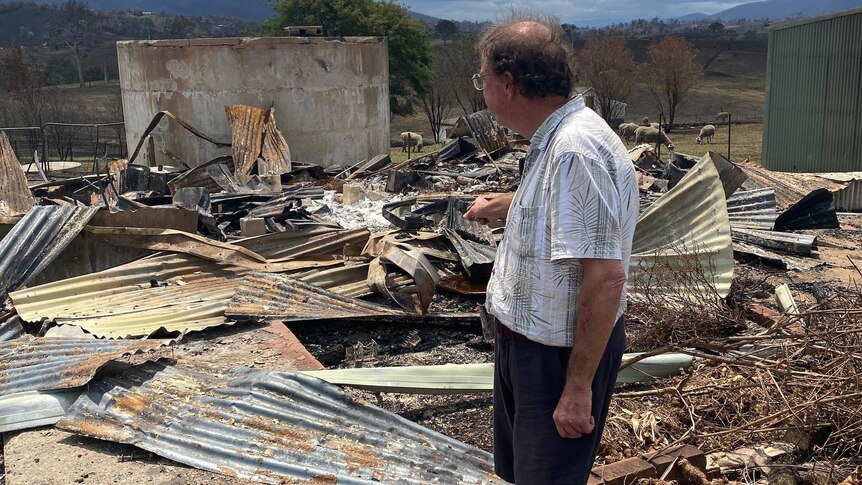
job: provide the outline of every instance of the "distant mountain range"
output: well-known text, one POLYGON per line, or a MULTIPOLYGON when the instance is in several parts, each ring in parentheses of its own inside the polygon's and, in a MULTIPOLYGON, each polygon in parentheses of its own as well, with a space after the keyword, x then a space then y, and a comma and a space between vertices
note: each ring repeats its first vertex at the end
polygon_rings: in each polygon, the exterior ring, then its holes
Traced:
MULTIPOLYGON (((231 16, 249 20, 264 20, 273 16, 275 0, 172 0, 84 0, 93 8, 99 10, 118 10, 133 9, 179 15, 202 16, 231 16)), ((796 16, 814 16, 858 7, 862 7, 862 0, 766 0, 739 5, 714 14, 693 13, 677 17, 680 21, 716 20, 727 21, 742 18, 752 19, 767 18, 774 21, 796 16)), ((440 19, 412 11, 410 15, 426 23, 434 23, 440 19)), ((612 23, 612 21, 584 21, 576 22, 584 25, 593 24, 597 26, 612 23)), ((44 3, 61 4, 66 0, 40 0, 44 3)))
POLYGON ((862 0, 822 0, 818 1, 806 0, 767 0, 747 3, 730 8, 711 15, 699 13, 694 13, 679 17, 678 20, 683 21, 717 20, 728 21, 744 18, 749 19, 767 18, 771 20, 779 20, 801 15, 805 17, 821 15, 843 10, 862 7, 862 0))
MULTIPOLYGON (((160 0, 84 0, 93 10, 126 10, 130 9, 176 15, 199 16, 229 16, 249 20, 266 20, 274 15, 273 0, 246 0, 242 1, 230 0, 174 0, 170 1, 160 0)), ((39 3, 58 4, 63 4, 66 0, 40 0, 39 3)))

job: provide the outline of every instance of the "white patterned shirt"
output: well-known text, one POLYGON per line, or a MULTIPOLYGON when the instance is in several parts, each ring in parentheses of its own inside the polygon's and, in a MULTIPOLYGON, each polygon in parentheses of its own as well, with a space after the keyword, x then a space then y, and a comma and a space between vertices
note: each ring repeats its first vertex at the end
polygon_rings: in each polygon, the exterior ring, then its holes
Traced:
MULTIPOLYGON (((573 346, 579 294, 583 279, 581 258, 620 260, 628 276, 632 240, 638 214, 638 189, 633 165, 621 140, 597 114, 587 107, 579 95, 551 114, 534 135, 525 160, 523 176, 508 213, 504 236, 499 246, 487 290, 487 308, 502 324, 534 341, 547 345, 564 347, 573 346)), ((616 314, 618 319, 626 309, 625 288, 616 314)))

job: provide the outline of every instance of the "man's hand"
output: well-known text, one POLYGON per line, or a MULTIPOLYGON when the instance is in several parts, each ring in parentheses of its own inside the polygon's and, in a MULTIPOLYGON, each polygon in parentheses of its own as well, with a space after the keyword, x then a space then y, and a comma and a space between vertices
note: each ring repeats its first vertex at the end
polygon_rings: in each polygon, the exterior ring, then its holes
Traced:
POLYGON ((580 390, 575 390, 571 389, 567 386, 563 393, 553 414, 553 418, 557 429, 561 437, 566 438, 579 438, 583 435, 591 433, 595 426, 595 420, 591 414, 592 400, 592 393, 590 389, 580 390))
POLYGON ((464 215, 465 219, 487 225, 490 221, 490 211, 491 213, 490 201, 482 197, 477 197, 464 215))
POLYGON ((487 225, 491 222, 506 217, 513 198, 514 194, 507 194, 489 200, 482 197, 477 197, 464 215, 465 219, 487 225))

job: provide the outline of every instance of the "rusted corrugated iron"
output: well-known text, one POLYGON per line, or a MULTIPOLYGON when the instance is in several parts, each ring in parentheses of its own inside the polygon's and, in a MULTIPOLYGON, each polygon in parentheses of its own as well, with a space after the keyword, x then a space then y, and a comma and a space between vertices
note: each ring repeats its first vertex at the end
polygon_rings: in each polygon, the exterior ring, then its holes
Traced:
POLYGON ((103 236, 113 246, 142 248, 157 251, 165 251, 189 254, 216 262, 228 264, 256 271, 275 272, 293 271, 302 269, 331 266, 341 263, 338 259, 315 261, 293 259, 288 261, 272 261, 246 248, 227 243, 223 243, 195 234, 165 229, 88 227, 86 231, 103 236))
POLYGON ((60 323, 78 325, 98 337, 121 338, 149 336, 161 330, 173 333, 201 330, 205 328, 232 323, 224 319, 224 311, 241 277, 248 270, 232 266, 219 264, 191 256, 176 254, 165 254, 151 257, 97 273, 72 278, 11 293, 10 297, 21 318, 26 321, 38 321, 46 317, 60 323))
POLYGON ((321 227, 315 227, 262 235, 232 242, 233 244, 247 248, 272 260, 281 260, 303 258, 311 258, 334 254, 341 255, 345 246, 364 246, 368 241, 370 234, 367 229, 343 230, 321 227))
POLYGON ((35 206, 19 221, 15 224, 7 235, 0 242, 0 295, 5 295, 8 291, 15 290, 27 284, 58 256, 81 231, 84 226, 98 209, 90 207, 67 206, 35 206))
POLYGON ((78 338, 25 338, 0 343, 0 395, 7 395, 20 392, 65 389, 82 386, 91 380, 97 371, 108 362, 128 355, 152 351, 172 344, 174 340, 94 340, 78 338))
POLYGON ((232 137, 232 150, 235 167, 235 177, 240 184, 244 184, 249 181, 251 172, 261 152, 263 140, 265 121, 268 115, 268 110, 242 105, 231 105, 225 107, 226 116, 231 127, 232 137))
POLYGON ((275 108, 273 107, 268 110, 264 126, 264 134, 261 152, 261 161, 258 167, 259 173, 265 175, 279 175, 290 172, 292 168, 289 148, 284 137, 276 125, 275 116, 275 108))
POLYGON ((325 319, 370 318, 405 316, 404 312, 380 305, 339 295, 335 293, 287 276, 258 273, 254 273, 245 277, 229 303, 225 313, 229 317, 243 318, 252 317, 277 318, 283 321, 301 321, 325 319))
POLYGON ((221 376, 158 362, 145 364, 92 384, 57 425, 64 430, 100 439, 130 444, 180 463, 237 478, 269 483, 295 482, 372 484, 377 483, 503 483, 494 475, 491 454, 442 435, 380 408, 357 403, 336 386, 302 374, 249 370, 235 371, 233 381, 221 376))
POLYGON ((8 137, 5 132, 0 132, 0 217, 7 217, 21 215, 30 210, 35 205, 35 200, 28 186, 26 176, 20 163, 11 147, 8 137))
POLYGON ((779 210, 788 208, 814 189, 825 188, 834 191, 844 188, 843 184, 823 178, 815 174, 776 172, 761 168, 749 167, 742 167, 743 171, 749 176, 750 181, 762 188, 770 188, 774 189, 779 210))
POLYGON ((732 229, 741 229, 772 230, 776 219, 778 215, 774 190, 770 188, 764 188, 747 191, 739 191, 727 199, 728 215, 732 229))
POLYGON ((467 116, 466 120, 470 130, 482 149, 487 153, 491 153, 504 148, 509 148, 508 138, 506 137, 505 132, 488 110, 483 110, 467 116))

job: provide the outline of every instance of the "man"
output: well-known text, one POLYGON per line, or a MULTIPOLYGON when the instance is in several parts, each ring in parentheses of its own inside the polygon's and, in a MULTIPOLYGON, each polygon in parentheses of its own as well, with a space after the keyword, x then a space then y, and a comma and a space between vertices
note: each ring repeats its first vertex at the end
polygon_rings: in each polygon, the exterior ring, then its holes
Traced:
POLYGON ((486 307, 496 320, 494 407, 494 452, 496 473, 506 481, 521 484, 581 484, 587 481, 600 441, 625 342, 625 331, 622 317, 625 307, 625 287, 638 204, 638 190, 633 167, 622 142, 601 118, 585 106, 581 97, 569 99, 573 79, 565 39, 557 23, 529 20, 508 22, 491 28, 478 43, 482 69, 474 77, 475 88, 483 90, 487 106, 498 121, 531 141, 518 191, 493 199, 477 198, 464 217, 484 223, 506 217, 506 227, 488 286, 486 307))

